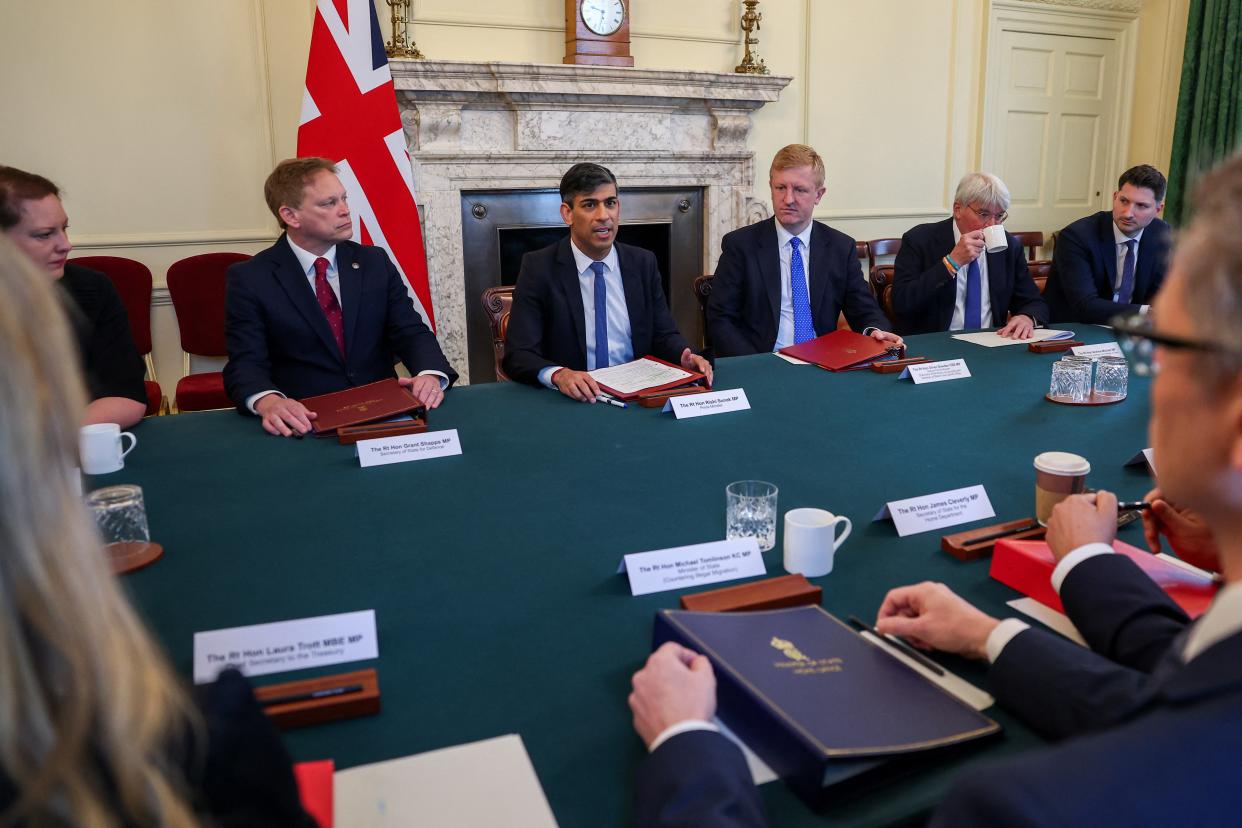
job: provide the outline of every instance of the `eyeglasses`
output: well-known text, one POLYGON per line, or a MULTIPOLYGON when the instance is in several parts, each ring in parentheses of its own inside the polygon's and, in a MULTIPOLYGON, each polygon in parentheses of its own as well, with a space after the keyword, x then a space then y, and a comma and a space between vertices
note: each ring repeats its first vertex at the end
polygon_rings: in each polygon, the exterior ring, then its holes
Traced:
POLYGON ((1007 210, 999 213, 994 213, 984 210, 979 210, 971 205, 967 205, 969 209, 977 215, 982 221, 987 222, 994 220, 998 224, 1003 224, 1008 216, 1007 210))
POLYGON ((1197 341, 1155 332, 1152 318, 1147 314, 1137 313, 1116 317, 1110 322, 1122 351, 1128 360, 1135 374, 1145 376, 1153 375, 1159 372, 1159 365, 1154 359, 1154 350, 1156 345, 1169 348, 1199 351, 1205 353, 1230 356, 1242 361, 1242 352, 1217 343, 1197 341))

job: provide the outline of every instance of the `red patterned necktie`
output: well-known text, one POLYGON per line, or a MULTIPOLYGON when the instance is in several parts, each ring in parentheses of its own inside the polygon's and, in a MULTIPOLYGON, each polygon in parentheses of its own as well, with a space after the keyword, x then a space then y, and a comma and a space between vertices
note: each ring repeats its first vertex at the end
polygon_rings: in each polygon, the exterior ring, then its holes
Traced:
POLYGON ((343 359, 345 356, 345 349, 342 311, 336 296, 328 282, 327 275, 329 263, 326 258, 320 257, 314 261, 315 277, 315 290, 317 299, 323 311, 343 359))

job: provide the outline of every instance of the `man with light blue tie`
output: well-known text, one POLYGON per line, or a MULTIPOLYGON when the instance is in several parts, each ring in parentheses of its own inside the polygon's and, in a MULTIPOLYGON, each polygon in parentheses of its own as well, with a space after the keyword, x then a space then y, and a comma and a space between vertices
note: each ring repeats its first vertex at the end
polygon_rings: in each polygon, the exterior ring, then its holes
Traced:
POLYGON ((899 331, 907 334, 997 328, 1002 337, 1029 340, 1035 327, 1048 323, 1049 309, 1029 273, 1022 244, 1012 234, 1006 233, 1007 249, 985 255, 984 228, 1004 223, 1011 199, 1007 186, 996 176, 983 172, 972 172, 962 178, 956 190, 950 219, 915 226, 903 236, 901 249, 896 256, 892 300, 899 331))
POLYGON ((648 250, 615 242, 622 209, 615 178, 609 170, 593 162, 574 165, 560 180, 561 216, 570 229, 568 238, 524 255, 515 290, 506 337, 504 371, 515 380, 556 389, 575 400, 594 403, 602 392, 588 372, 650 355, 712 378, 712 366, 693 350, 678 330, 667 305, 655 256, 648 250))
POLYGON ((863 278, 854 239, 812 218, 814 210, 826 192, 824 162, 814 148, 796 143, 778 150, 769 169, 769 182, 775 216, 728 233, 724 238, 706 314, 708 335, 718 357, 771 352, 836 330, 841 313, 853 330, 866 334, 889 346, 902 346, 902 339, 886 330, 891 326, 863 278))

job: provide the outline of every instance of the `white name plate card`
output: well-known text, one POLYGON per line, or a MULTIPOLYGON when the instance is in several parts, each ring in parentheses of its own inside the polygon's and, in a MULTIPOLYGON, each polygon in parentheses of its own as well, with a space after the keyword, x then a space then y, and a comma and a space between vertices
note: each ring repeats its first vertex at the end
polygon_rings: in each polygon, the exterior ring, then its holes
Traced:
POLYGON ((899 377, 903 379, 909 377, 916 385, 971 377, 964 359, 954 359, 910 365, 905 369, 899 377))
POLYGON ((378 658, 378 644, 374 609, 194 633, 194 683, 199 684, 213 681, 221 670, 234 666, 247 677, 378 658))
POLYGON ((1106 356, 1110 356, 1123 357, 1124 356, 1117 342, 1104 343, 1071 347, 1070 351, 1073 355, 1093 357, 1093 359, 1106 356))
POLYGON ((392 437, 378 438, 358 441, 356 447, 361 468, 463 454, 456 428, 447 430, 392 437))
POLYGON ((636 596, 766 574, 766 568, 756 540, 752 538, 742 538, 625 555, 620 568, 628 574, 632 595, 636 596))
POLYGON ((1146 448, 1133 456, 1123 465, 1128 466, 1133 466, 1146 464, 1152 474, 1156 474, 1156 468, 1154 463, 1153 452, 1153 448, 1146 448))
POLYGON ((663 410, 665 412, 672 411, 677 419, 684 419, 709 415, 750 409, 749 402, 742 388, 670 397, 663 410))
POLYGON ((880 520, 891 517, 900 537, 961 524, 996 516, 983 485, 976 485, 923 496, 888 502, 874 520, 880 520))

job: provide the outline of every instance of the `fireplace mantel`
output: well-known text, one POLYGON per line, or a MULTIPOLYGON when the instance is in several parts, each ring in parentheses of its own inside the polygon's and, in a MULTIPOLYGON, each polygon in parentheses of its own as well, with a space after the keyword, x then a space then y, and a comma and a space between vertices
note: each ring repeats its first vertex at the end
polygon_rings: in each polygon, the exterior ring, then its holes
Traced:
POLYGON ((412 162, 415 192, 422 212, 432 297, 440 342, 449 360, 467 379, 466 306, 480 299, 465 295, 462 244, 461 191, 556 187, 568 166, 587 159, 609 166, 623 187, 702 186, 705 194, 704 262, 714 262, 724 233, 767 215, 766 205, 750 200, 754 179, 754 154, 747 148, 752 112, 777 98, 791 77, 628 68, 496 62, 420 61, 395 59, 390 62, 412 162))

